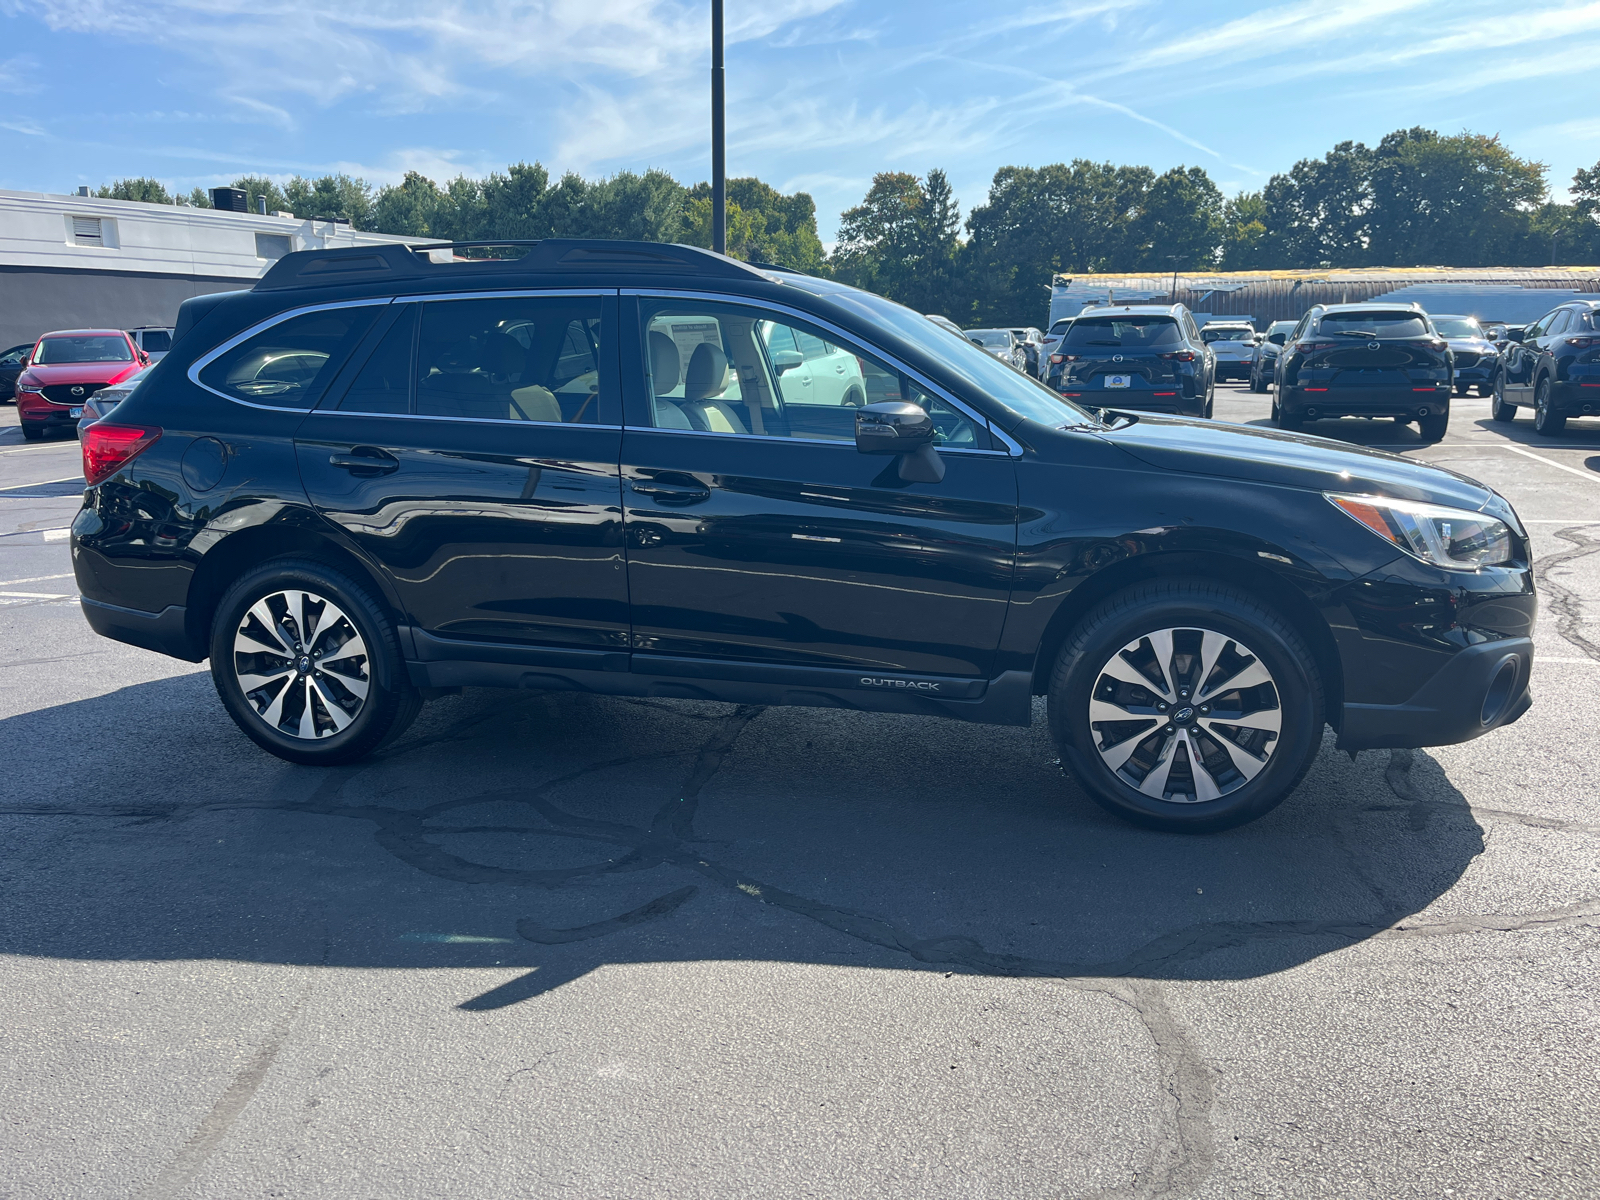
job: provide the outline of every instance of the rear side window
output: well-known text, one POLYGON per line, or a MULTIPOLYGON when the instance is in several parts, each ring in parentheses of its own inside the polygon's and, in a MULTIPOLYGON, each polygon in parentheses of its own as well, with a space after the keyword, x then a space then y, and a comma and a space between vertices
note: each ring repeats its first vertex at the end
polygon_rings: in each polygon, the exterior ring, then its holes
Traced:
POLYGON ((1427 337, 1428 331, 1424 318, 1420 314, 1403 312, 1339 312, 1323 314, 1319 323, 1319 332, 1325 334, 1387 338, 1427 337))
POLYGON ((1127 317, 1078 319, 1069 329, 1062 343, 1063 349, 1134 348, 1151 348, 1181 345, 1182 337, 1176 322, 1169 316, 1125 316, 1127 317))
POLYGON ((335 372, 383 310, 381 305, 364 305, 316 311, 289 318, 256 333, 214 358, 198 373, 201 384, 224 395, 252 404, 291 409, 311 408, 335 372))
POLYGON ((140 339, 142 347, 146 352, 164 352, 170 349, 171 343, 171 334, 165 330, 147 330, 141 334, 140 339))
POLYGON ((416 371, 415 410, 418 415, 469 419, 601 424, 601 310, 599 297, 524 297, 432 302, 423 305, 416 371))

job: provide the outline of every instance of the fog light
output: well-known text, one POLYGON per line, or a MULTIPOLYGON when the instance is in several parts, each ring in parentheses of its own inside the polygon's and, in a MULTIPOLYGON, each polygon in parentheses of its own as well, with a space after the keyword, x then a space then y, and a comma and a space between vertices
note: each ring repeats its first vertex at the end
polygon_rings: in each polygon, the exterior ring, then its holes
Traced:
POLYGON ((1511 698, 1519 674, 1520 658, 1512 654, 1503 660, 1492 679, 1484 699, 1480 715, 1481 723, 1486 726, 1491 725, 1503 715, 1511 698))

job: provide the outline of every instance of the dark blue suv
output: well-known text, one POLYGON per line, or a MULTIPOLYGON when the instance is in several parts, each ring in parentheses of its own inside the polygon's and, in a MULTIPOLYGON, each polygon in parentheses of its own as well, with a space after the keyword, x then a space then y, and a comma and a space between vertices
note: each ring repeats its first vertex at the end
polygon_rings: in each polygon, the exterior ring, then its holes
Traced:
POLYGON ((1129 305, 1086 308, 1073 322, 1051 356, 1049 384, 1068 399, 1098 407, 1159 412, 1209 418, 1213 411, 1216 359, 1184 305, 1129 305))
MULTIPOLYGON (((100 634, 195 662, 209 658, 218 697, 244 733, 273 755, 312 765, 351 761, 400 736, 426 699, 467 685, 820 707, 1027 726, 1041 694, 1064 761, 1108 809, 1162 829, 1213 830, 1259 817, 1297 786, 1332 723, 1344 748, 1428 746, 1470 739, 1517 719, 1528 707, 1535 597, 1524 528, 1492 489, 1427 465, 1274 431, 1072 404, 912 310, 850 287, 675 245, 550 240, 528 244, 361 248, 289 254, 250 291, 194 298, 182 305, 172 349, 111 414, 82 433, 87 488, 71 534, 84 614, 100 634)), ((1183 353, 1188 328, 1148 347, 1156 355, 1183 353)), ((1191 373, 1185 395, 1196 409, 1210 379, 1191 373)), ((1087 324, 1094 339, 1142 315, 1087 324)), ((1139 391, 1101 386, 1096 401, 1139 391)))
POLYGON ((1540 434, 1554 436, 1563 433, 1568 416, 1600 415, 1600 301, 1575 301, 1558 307, 1523 330, 1514 340, 1507 341, 1502 352, 1503 365, 1490 408, 1494 421, 1511 422, 1521 404, 1534 408, 1534 427, 1540 434))

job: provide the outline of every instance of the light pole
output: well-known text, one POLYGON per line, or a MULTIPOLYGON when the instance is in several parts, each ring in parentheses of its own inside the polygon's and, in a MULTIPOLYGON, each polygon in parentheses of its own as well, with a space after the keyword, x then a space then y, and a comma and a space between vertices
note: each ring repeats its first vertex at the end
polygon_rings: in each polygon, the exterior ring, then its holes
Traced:
POLYGON ((726 254, 726 186, 725 131, 724 39, 723 0, 712 0, 712 233, 713 249, 719 253, 726 254))

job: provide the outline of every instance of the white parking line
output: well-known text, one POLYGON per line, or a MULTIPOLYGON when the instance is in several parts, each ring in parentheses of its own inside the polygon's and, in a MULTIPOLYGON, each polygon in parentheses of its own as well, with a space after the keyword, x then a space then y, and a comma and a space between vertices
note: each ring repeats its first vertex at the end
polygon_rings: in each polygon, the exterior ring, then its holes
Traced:
POLYGON ((1590 471, 1567 466, 1533 453, 1519 446, 1506 444, 1503 448, 1540 462, 1545 465, 1550 466, 1585 479, 1592 483, 1600 484, 1600 474, 1590 471))
POLYGON ((0 587, 9 587, 23 584, 48 581, 73 577, 72 573, 62 573, 64 574, 49 575, 41 577, 32 577, 7 581, 0 581, 0 587))
POLYGON ((1534 659, 1535 663, 1581 664, 1595 666, 1600 664, 1595 659, 1582 658, 1550 657, 1536 655, 1534 659))
POLYGON ((83 477, 79 475, 72 477, 10 485, 0 487, 0 491, 6 491, 45 486, 67 482, 83 482, 83 477))
POLYGON ((33 599, 37 600, 70 599, 76 598, 76 594, 64 594, 42 593, 7 591, 0 591, 0 598, 7 599, 33 599))

